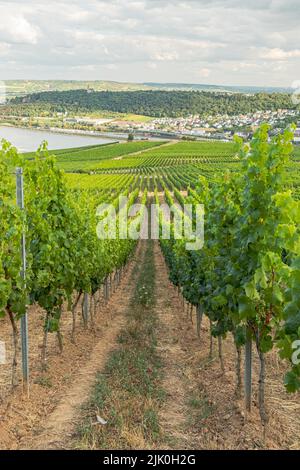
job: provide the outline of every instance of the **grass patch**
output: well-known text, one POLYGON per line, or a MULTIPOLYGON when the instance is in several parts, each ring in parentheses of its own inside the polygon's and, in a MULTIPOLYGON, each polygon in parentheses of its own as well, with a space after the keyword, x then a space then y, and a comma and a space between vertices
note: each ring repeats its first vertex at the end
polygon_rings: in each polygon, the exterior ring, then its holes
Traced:
POLYGON ((124 114, 117 120, 126 121, 139 122, 146 123, 151 121, 156 118, 142 115, 138 115, 129 113, 130 114, 124 114))
POLYGON ((90 401, 85 408, 86 417, 79 430, 77 447, 93 449, 139 449, 148 448, 160 438, 160 428, 158 418, 158 410, 164 394, 160 386, 161 376, 161 362, 156 350, 157 341, 156 337, 157 321, 155 310, 155 270, 153 252, 153 241, 148 241, 146 247, 143 258, 139 263, 136 286, 132 296, 127 315, 126 325, 119 335, 119 346, 110 356, 103 373, 98 374, 97 379, 90 401), (107 425, 95 424, 97 414, 107 421, 107 425))
POLYGON ((187 428, 200 429, 206 426, 206 420, 214 413, 215 407, 207 397, 203 390, 198 390, 193 392, 187 402, 188 408, 189 409, 187 422, 186 423, 187 428))
POLYGON ((52 382, 50 377, 44 376, 40 376, 35 379, 34 383, 46 388, 51 388, 52 386, 52 382))

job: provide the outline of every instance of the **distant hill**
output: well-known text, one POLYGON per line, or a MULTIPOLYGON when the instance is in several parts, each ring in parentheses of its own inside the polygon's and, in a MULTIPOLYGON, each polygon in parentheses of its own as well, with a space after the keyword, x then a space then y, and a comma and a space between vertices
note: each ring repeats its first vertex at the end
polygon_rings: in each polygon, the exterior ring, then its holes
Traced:
POLYGON ((164 90, 207 91, 216 92, 239 93, 248 93, 250 94, 263 92, 270 93, 291 93, 292 90, 287 88, 261 87, 228 86, 201 84, 169 83, 158 83, 154 82, 144 83, 124 83, 120 82, 99 80, 93 81, 67 80, 5 80, 7 96, 10 98, 36 93, 51 91, 89 90, 100 91, 131 91, 164 90))
POLYGON ((29 94, 51 91, 60 91, 81 90, 108 91, 131 91, 152 89, 150 87, 143 84, 125 83, 110 81, 93 81, 61 80, 6 80, 5 83, 6 87, 6 91, 8 98, 11 98, 19 96, 25 96, 29 94))

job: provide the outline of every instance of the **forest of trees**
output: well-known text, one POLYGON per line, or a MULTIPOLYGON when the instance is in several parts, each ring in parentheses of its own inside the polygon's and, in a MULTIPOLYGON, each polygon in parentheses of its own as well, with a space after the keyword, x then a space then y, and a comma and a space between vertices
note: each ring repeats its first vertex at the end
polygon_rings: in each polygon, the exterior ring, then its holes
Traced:
POLYGON ((248 113, 267 110, 288 109, 293 107, 289 94, 281 93, 259 93, 251 95, 241 94, 215 93, 200 91, 157 91, 97 92, 89 90, 73 90, 60 92, 56 91, 37 93, 13 99, 2 111, 11 114, 35 115, 35 112, 45 108, 50 112, 95 112, 101 110, 122 113, 131 113, 156 117, 175 117, 199 114, 206 115, 227 114, 231 115, 248 113))

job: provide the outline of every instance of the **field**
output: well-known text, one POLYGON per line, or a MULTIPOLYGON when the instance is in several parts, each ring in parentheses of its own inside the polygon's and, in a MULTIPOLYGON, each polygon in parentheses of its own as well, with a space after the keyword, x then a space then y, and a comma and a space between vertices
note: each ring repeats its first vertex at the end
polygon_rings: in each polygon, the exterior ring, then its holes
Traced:
POLYGON ((75 80, 71 81, 65 80, 5 80, 6 91, 9 98, 17 96, 22 96, 34 93, 46 91, 57 90, 62 91, 66 90, 89 89, 93 89, 98 91, 109 90, 114 91, 147 89, 151 89, 150 87, 140 84, 123 83, 102 81, 79 81, 75 80))
POLYGON ((291 148, 289 132, 270 143, 266 129, 262 126, 251 145, 251 151, 240 144, 217 142, 132 142, 54 151, 54 160, 45 149, 37 159, 33 153, 19 156, 10 148, 2 149, 0 161, 0 240, 0 343, 6 347, 6 361, 0 361, 0 449, 300 449, 300 369, 291 359, 292 343, 299 335, 299 298, 300 148, 291 148), (186 243, 193 239, 185 235, 183 240, 176 236, 176 219, 184 227, 189 224, 195 229, 198 222, 196 214, 182 211, 187 202, 197 209, 199 202, 205 206, 204 247, 188 251, 186 243), (20 320, 28 310, 30 380, 21 369, 20 320), (128 231, 143 228, 144 240, 122 237, 120 194, 128 199, 128 231), (23 167, 25 206, 23 211, 16 207, 12 165, 23 167), (27 271, 26 284, 20 276, 21 263, 20 248, 23 231, 26 235, 27 271), (148 239, 149 227, 144 224, 146 213, 158 227, 158 238, 148 239), (99 221, 103 222, 104 232, 111 235, 111 222, 116 221, 116 237, 98 238, 99 221), (96 207, 109 202, 112 206, 99 213, 96 207), (155 216, 149 209, 154 202, 158 208, 155 216), (168 219, 163 207, 173 211, 168 219), (163 237, 164 230, 169 230, 170 238, 163 237))

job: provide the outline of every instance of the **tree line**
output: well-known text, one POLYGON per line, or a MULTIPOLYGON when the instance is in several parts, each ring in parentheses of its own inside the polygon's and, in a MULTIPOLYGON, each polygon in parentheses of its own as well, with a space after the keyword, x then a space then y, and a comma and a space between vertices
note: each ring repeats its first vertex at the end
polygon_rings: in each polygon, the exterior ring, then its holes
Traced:
POLYGON ((156 117, 176 117, 192 115, 207 115, 226 114, 231 115, 251 113, 261 111, 294 108, 289 94, 281 93, 258 93, 251 95, 237 93, 233 94, 219 92, 215 93, 200 91, 138 91, 112 92, 108 91, 100 92, 89 90, 71 90, 69 91, 55 91, 36 93, 23 97, 18 97, 10 101, 5 111, 13 111, 17 113, 20 106, 23 112, 39 110, 44 106, 50 112, 95 112, 100 110, 121 113, 131 113, 156 117))

